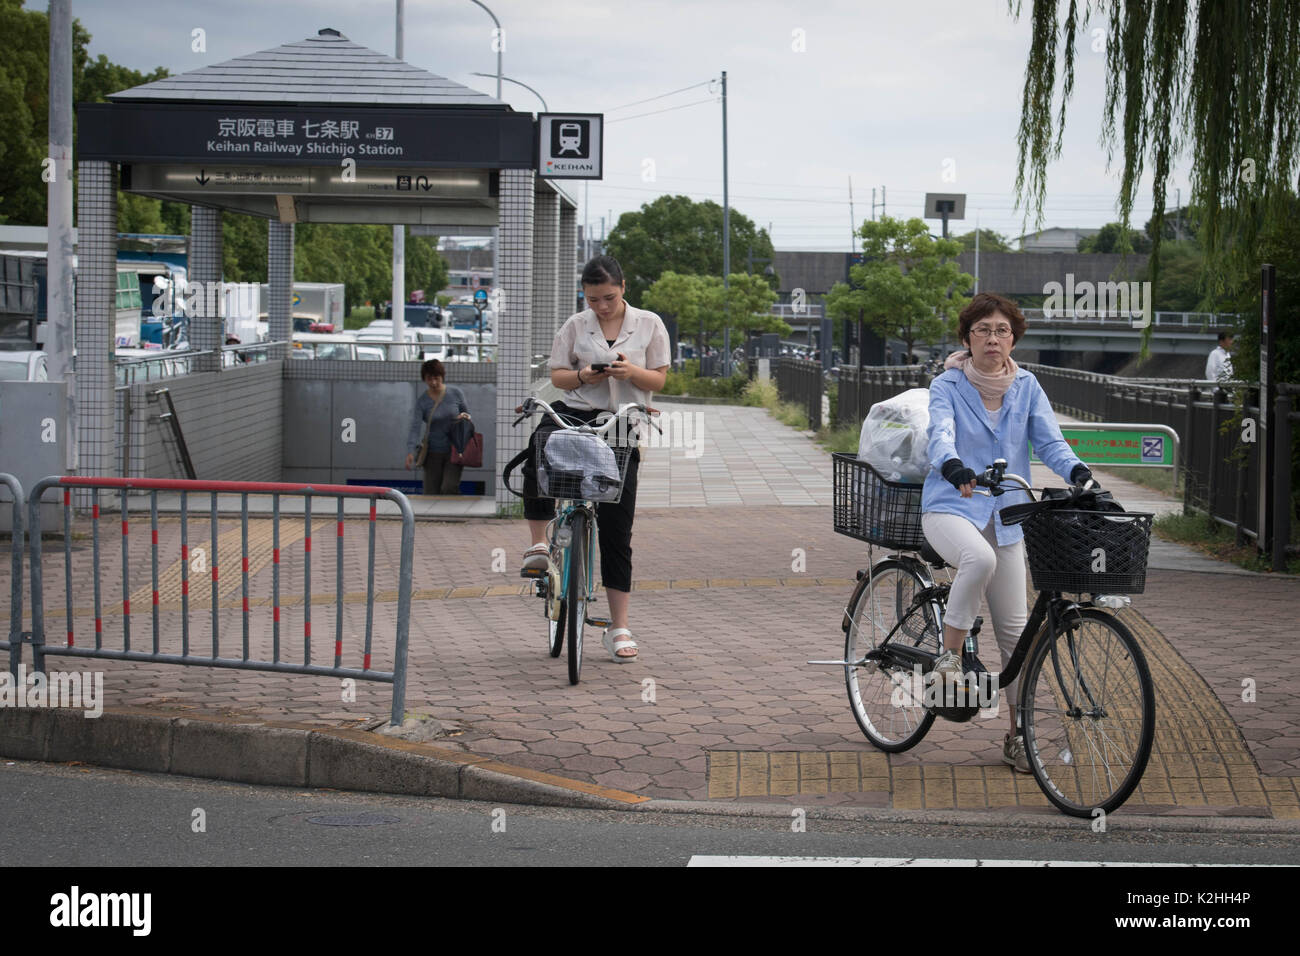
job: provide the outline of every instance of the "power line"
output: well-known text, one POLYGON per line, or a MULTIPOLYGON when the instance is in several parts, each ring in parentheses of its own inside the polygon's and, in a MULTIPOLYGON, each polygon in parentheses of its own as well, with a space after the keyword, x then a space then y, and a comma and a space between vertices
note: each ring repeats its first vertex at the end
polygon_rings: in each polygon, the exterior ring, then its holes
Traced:
POLYGON ((604 125, 608 126, 617 123, 633 119, 686 108, 692 106, 706 103, 717 102, 711 98, 677 106, 648 112, 620 118, 612 120, 606 120, 604 125))
POLYGON ((709 85, 715 81, 711 79, 684 88, 667 93, 615 107, 605 111, 607 113, 638 105, 660 99, 703 86, 709 85))

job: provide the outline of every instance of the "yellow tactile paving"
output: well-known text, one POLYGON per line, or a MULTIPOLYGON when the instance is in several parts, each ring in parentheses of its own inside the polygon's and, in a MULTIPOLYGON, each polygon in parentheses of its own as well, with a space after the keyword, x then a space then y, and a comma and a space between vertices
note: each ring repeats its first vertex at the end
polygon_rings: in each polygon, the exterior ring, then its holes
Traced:
MULTIPOLYGON (((1152 755, 1140 786, 1125 804, 1130 811, 1168 812, 1171 808, 1206 808, 1223 812, 1264 810, 1277 819, 1300 819, 1300 782, 1291 777, 1261 777, 1236 725, 1204 681, 1149 622, 1130 608, 1119 615, 1141 644, 1151 669, 1156 693, 1157 719, 1152 755)), ((1010 767, 904 763, 896 756, 874 751, 710 751, 708 789, 710 798, 735 799, 747 796, 788 796, 834 793, 888 793, 891 806, 898 809, 979 809, 1015 806, 1050 807, 1033 777, 1013 772, 1010 767), (737 785, 736 767, 742 768, 743 789, 737 785)), ((774 586, 790 586, 792 579, 770 579, 774 586)), ((815 579, 796 579, 802 587, 815 579)))

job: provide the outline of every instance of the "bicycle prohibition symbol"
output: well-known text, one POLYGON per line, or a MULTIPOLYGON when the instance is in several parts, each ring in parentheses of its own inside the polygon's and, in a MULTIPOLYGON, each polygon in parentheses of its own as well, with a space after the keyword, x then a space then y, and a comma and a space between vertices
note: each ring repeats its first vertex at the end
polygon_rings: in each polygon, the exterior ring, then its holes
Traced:
POLYGON ((1024 668, 1017 704, 1026 753, 1034 778, 1049 800, 1064 813, 1085 818, 1120 807, 1138 785, 1151 753, 1155 722, 1154 689, 1145 656, 1128 627, 1109 611, 1129 605, 1127 594, 1143 592, 1152 514, 1129 512, 1087 488, 1043 489, 1038 501, 1024 478, 1005 472, 1006 460, 998 459, 976 479, 978 493, 999 497, 1011 482, 1029 494, 1029 503, 1010 505, 1000 510, 1004 524, 1024 521, 1026 552, 1037 599, 1006 667, 994 681, 976 654, 982 618, 976 618, 962 652, 968 686, 939 684, 930 674, 942 650, 943 620, 951 583, 937 583, 931 572, 948 566, 926 541, 921 528, 921 485, 887 481, 864 461, 839 452, 833 456, 834 530, 893 552, 860 572, 841 624, 846 637, 843 660, 808 663, 843 666, 851 709, 862 732, 879 750, 894 753, 910 749, 924 737, 937 716, 957 722, 970 721, 988 700, 986 691, 1008 686, 1024 668))
MULTIPOLYGON (((570 685, 580 682, 584 624, 608 629, 611 621, 587 616, 595 592, 594 559, 596 536, 596 503, 617 503, 621 498, 629 463, 636 446, 633 426, 641 419, 660 429, 650 416, 657 411, 642 404, 626 403, 600 425, 568 420, 543 400, 530 397, 515 409, 518 414, 514 427, 536 412, 547 414, 557 427, 543 438, 538 436, 533 450, 538 486, 543 496, 558 499, 557 515, 548 525, 547 537, 552 549, 546 569, 523 569, 520 576, 534 580, 536 596, 543 598, 550 657, 558 657, 568 635, 568 673, 570 685), (607 441, 613 431, 615 441, 607 441)), ((509 477, 529 449, 506 465, 502 477, 506 489, 522 498, 525 494, 510 485, 509 477)))

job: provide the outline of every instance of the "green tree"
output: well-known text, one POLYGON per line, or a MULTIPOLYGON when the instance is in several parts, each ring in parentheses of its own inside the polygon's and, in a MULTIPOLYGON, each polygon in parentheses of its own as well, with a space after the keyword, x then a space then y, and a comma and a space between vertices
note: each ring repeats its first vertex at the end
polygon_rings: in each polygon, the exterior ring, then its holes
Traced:
POLYGON ((664 272, 652 283, 643 296, 644 307, 662 315, 667 314, 676 318, 680 338, 696 338, 698 354, 702 354, 705 337, 711 331, 705 311, 705 288, 702 276, 683 274, 669 270, 664 272))
MULTIPOLYGON (((1018 139, 1017 197, 1041 225, 1046 193, 1047 165, 1061 154, 1067 104, 1073 91, 1075 49, 1094 12, 1103 20, 1107 78, 1101 135, 1111 161, 1120 152, 1119 222, 1128 227, 1140 178, 1149 161, 1152 179, 1151 272, 1158 277, 1169 175, 1184 146, 1190 155, 1191 185, 1190 204, 1198 208, 1208 287, 1216 293, 1257 258, 1260 236, 1278 228, 1288 211, 1300 144, 1300 30, 1294 4, 1278 0, 1100 0, 1068 0, 1063 25, 1058 18, 1059 0, 1032 0, 1031 34, 1018 139), (1059 114, 1052 114, 1060 75, 1059 114)), ((1022 0, 1008 0, 1012 15, 1018 19, 1022 0)))
POLYGON ((1132 253, 1145 254, 1150 252, 1153 244, 1151 238, 1143 231, 1125 228, 1121 223, 1114 222, 1104 225, 1095 235, 1082 237, 1077 244, 1077 251, 1081 253, 1132 253))
MULTIPOLYGON (((627 282, 626 300, 633 306, 643 307, 642 297, 651 284, 668 270, 683 274, 722 276, 723 208, 712 201, 695 202, 684 196, 662 196, 637 211, 622 214, 608 236, 606 250, 620 262, 627 282)), ((730 212, 731 262, 733 268, 740 266, 752 247, 754 257, 771 259, 773 255, 771 241, 765 230, 758 230, 752 221, 733 208, 730 212)), ((780 278, 774 275, 764 278, 772 288, 776 288, 780 278)))
MULTIPOLYGON (((981 228, 979 232, 979 247, 981 252, 1013 252, 1007 237, 991 229, 981 228)), ((976 230, 972 230, 964 234, 952 237, 956 241, 962 243, 963 252, 974 252, 976 247, 975 242, 976 230)))
MULTIPOLYGON (((23 0, 0 0, 0 126, 6 133, 0 140, 0 207, 10 222, 37 225, 46 223, 47 186, 41 177, 48 148, 48 20, 46 12, 24 9, 23 0)), ((91 36, 78 20, 74 19, 72 44, 73 103, 103 102, 108 94, 169 75, 163 67, 146 74, 111 63, 103 54, 92 60, 88 51, 91 36)), ((127 211, 129 221, 151 221, 152 216, 138 205, 127 211)), ((74 115, 74 157, 76 153, 77 131, 74 115)))
POLYGON ((839 318, 856 318, 860 315, 880 337, 903 339, 910 355, 917 341, 934 344, 952 329, 956 316, 969 300, 961 291, 973 287, 974 277, 961 271, 954 259, 961 251, 961 243, 954 239, 934 239, 921 219, 898 220, 887 216, 877 221, 865 221, 859 230, 865 262, 849 268, 853 287, 838 282, 827 296, 827 309, 839 318))

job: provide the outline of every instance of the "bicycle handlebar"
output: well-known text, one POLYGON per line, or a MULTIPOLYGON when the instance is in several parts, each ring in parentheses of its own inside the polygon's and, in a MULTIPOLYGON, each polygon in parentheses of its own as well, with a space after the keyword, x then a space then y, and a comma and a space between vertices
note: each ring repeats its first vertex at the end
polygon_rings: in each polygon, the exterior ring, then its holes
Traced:
POLYGON ((603 425, 574 425, 563 420, 557 412, 545 401, 531 396, 515 409, 520 414, 514 423, 515 427, 526 418, 539 411, 549 415, 560 428, 603 436, 612 430, 620 418, 632 412, 640 412, 645 421, 662 434, 662 429, 652 418, 652 414, 658 414, 658 410, 640 403, 624 403, 603 425))
MULTIPOLYGON (((1002 487, 1002 482, 1010 480, 1017 484, 1034 500, 1033 489, 1028 481, 1018 475, 1004 471, 1008 465, 1005 459, 998 459, 981 474, 976 477, 975 484, 980 487, 973 489, 974 493, 995 497, 1006 493, 1007 489, 1002 487)), ((1073 486, 1084 492, 1094 486, 1099 486, 1095 480, 1089 478, 1084 484, 1073 486)))

